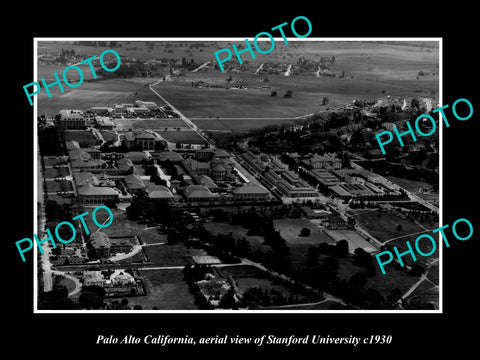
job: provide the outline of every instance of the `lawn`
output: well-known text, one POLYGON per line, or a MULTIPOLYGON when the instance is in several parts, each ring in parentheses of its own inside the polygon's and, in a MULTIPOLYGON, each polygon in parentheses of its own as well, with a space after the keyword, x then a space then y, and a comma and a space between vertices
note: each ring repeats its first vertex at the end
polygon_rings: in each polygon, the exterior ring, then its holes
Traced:
POLYGON ((142 79, 117 79, 86 82, 86 81, 76 88, 70 88, 64 85, 64 93, 61 93, 57 85, 50 89, 52 98, 48 98, 46 92, 42 91, 36 96, 38 103, 38 115, 44 114, 49 117, 53 116, 63 109, 76 109, 84 111, 96 106, 109 106, 116 103, 133 102, 131 98, 135 92, 141 90, 144 85, 142 79))
POLYGON ((65 286, 69 293, 75 289, 75 282, 72 280, 64 276, 58 275, 54 275, 53 278, 53 288, 56 288, 60 286, 65 286))
POLYGON ((118 139, 118 135, 114 132, 112 131, 108 131, 104 130, 99 132, 101 133, 105 141, 110 141, 114 142, 118 139))
POLYGON ((187 264, 193 264, 192 256, 199 256, 208 255, 204 250, 200 249, 187 248, 184 244, 180 243, 178 244, 167 244, 147 246, 143 248, 144 251, 147 256, 149 261, 153 264, 160 266, 184 266, 187 264))
POLYGON ((67 166, 56 168, 46 168, 44 172, 44 177, 48 179, 49 178, 53 179, 54 178, 60 177, 64 177, 68 175, 69 174, 69 170, 67 166))
POLYGON ((65 130, 65 140, 68 141, 70 140, 77 141, 81 147, 89 147, 94 145, 98 145, 102 142, 90 131, 84 130, 65 130))
POLYGON ((115 123, 117 124, 116 129, 118 131, 140 130, 148 129, 157 130, 163 130, 175 128, 185 128, 186 124, 182 120, 173 118, 166 118, 164 119, 115 119, 115 123))
POLYGON ((190 131, 156 131, 160 136, 169 142, 175 143, 190 144, 206 144, 206 141, 199 135, 196 132, 188 130, 190 131))
POLYGON ((44 165, 47 166, 54 166, 63 165, 67 166, 68 163, 65 159, 61 158, 52 158, 44 157, 44 165))
POLYGON ((359 225, 377 239, 382 242, 398 237, 416 233, 425 232, 426 230, 415 222, 411 221, 407 219, 403 219, 392 213, 382 212, 379 210, 359 213, 355 217, 359 225), (381 213, 381 217, 376 216, 381 213), (401 229, 397 228, 400 224, 401 229))
POLYGON ((265 272, 258 268, 254 266, 246 265, 232 265, 234 266, 222 267, 217 267, 216 270, 220 276, 227 278, 228 274, 235 278, 240 277, 244 278, 253 277, 265 277, 265 272))
MULTIPOLYGON (((139 229, 146 226, 144 225, 140 225, 135 222, 131 221, 126 218, 126 213, 118 209, 111 209, 113 213, 113 219, 112 224, 106 227, 101 230, 110 236, 129 236, 136 235, 139 229)), ((88 215, 84 217, 86 223, 91 232, 95 231, 100 228, 93 222, 92 215, 93 211, 96 207, 86 207, 83 212, 88 211, 88 215)), ((107 211, 103 209, 99 209, 95 214, 97 221, 102 224, 106 222, 109 215, 107 211)))
POLYGON ((326 230, 325 233, 331 237, 337 242, 344 239, 349 243, 349 251, 353 253, 356 248, 363 248, 366 252, 369 249, 373 251, 376 249, 372 244, 367 241, 357 232, 353 230, 326 230))
POLYGON ((47 191, 47 192, 68 191, 73 191, 73 187, 72 182, 68 180, 56 181, 54 180, 52 181, 48 180, 50 181, 46 181, 47 191))
POLYGON ((299 120, 292 118, 218 118, 209 118, 207 119, 197 118, 190 120, 198 126, 198 127, 206 131, 230 131, 245 132, 254 129, 262 128, 269 125, 292 124, 299 120))
POLYGON ((284 285, 268 278, 264 272, 254 267, 250 266, 237 265, 237 266, 218 268, 217 269, 221 276, 226 278, 229 274, 236 281, 237 285, 242 292, 250 288, 259 287, 265 290, 273 289, 280 292, 286 296, 299 296, 299 302, 304 303, 319 301, 319 298, 309 295, 299 295, 284 285))
POLYGON ((140 270, 138 271, 143 278, 147 292, 147 296, 127 297, 131 306, 140 305, 145 310, 150 310, 155 306, 160 310, 193 310, 197 309, 193 296, 189 291, 187 283, 183 279, 183 274, 181 270, 172 269, 162 270, 140 270))
POLYGON ((321 242, 334 243, 331 238, 326 235, 323 231, 319 229, 307 219, 280 219, 278 220, 274 220, 274 226, 276 230, 280 231, 281 236, 284 238, 288 245, 295 244, 302 244, 317 245, 321 243, 321 242), (299 236, 300 232, 302 228, 308 228, 311 232, 308 237, 303 237, 299 236))

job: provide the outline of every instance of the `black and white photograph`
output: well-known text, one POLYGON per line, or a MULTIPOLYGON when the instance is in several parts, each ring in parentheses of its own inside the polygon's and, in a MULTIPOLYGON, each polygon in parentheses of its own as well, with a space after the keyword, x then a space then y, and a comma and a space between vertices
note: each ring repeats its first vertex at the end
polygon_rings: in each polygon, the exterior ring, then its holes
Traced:
POLYGON ((15 23, 4 21, 5 118, 2 124, 3 222, 3 257, 4 341, 7 353, 30 351, 41 359, 54 356, 132 359, 242 357, 262 358, 276 355, 315 358, 423 358, 446 354, 448 350, 475 353, 476 288, 479 226, 476 161, 478 102, 474 10, 467 4, 386 3, 205 3, 101 4, 63 5, 59 16, 53 3, 24 6, 22 11, 9 12, 15 23))
MULTIPOLYGON (((48 238, 47 228, 54 239, 41 244, 43 255, 37 250, 38 310, 236 310, 247 311, 440 310, 439 245, 439 159, 441 152, 438 111, 441 92, 440 39, 326 40, 255 41, 260 52, 275 48, 267 55, 255 50, 252 40, 211 41, 207 39, 163 40, 37 40, 37 78, 42 90, 36 95, 38 154, 37 167, 38 239, 48 238), (398 256, 408 250, 408 242, 415 252, 398 256), (223 53, 234 55, 227 62, 223 53), (408 134, 408 122, 415 131, 408 134), (55 83, 57 74, 63 85, 55 83)), ((468 114, 467 104, 457 104, 459 114, 468 114)))

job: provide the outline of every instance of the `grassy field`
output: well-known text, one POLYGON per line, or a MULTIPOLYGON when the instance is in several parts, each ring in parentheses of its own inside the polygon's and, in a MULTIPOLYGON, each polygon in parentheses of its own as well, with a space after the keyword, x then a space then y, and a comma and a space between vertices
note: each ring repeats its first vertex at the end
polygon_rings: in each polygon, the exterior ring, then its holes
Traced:
POLYGON ((164 132, 166 128, 185 128, 186 126, 182 120, 178 119, 115 119, 116 127, 117 132, 118 131, 143 130, 147 129, 156 130, 164 130, 164 132))
POLYGON ((426 80, 420 83, 416 80, 397 80, 393 83, 390 79, 380 80, 349 78, 300 76, 293 77, 277 76, 268 76, 272 80, 267 84, 273 88, 268 90, 253 88, 239 90, 218 88, 196 88, 174 83, 164 82, 155 86, 155 90, 188 117, 234 117, 242 118, 295 117, 323 110, 327 107, 321 104, 323 97, 327 97, 330 101, 328 107, 333 108, 351 103, 355 98, 384 98, 386 93, 395 96, 411 98, 420 94, 415 91, 422 88, 428 93, 432 90, 438 89, 438 81, 426 82, 426 80), (293 91, 292 98, 283 97, 287 90, 293 91), (271 90, 277 91, 277 96, 271 96, 271 90))
POLYGON ((262 128, 269 125, 277 125, 286 123, 291 124, 295 123, 297 120, 293 118, 217 118, 211 118, 207 119, 199 118, 192 118, 192 122, 200 128, 206 131, 210 131, 215 132, 215 131, 240 132, 246 132, 250 130, 262 128))
POLYGON ((357 232, 353 230, 326 230, 325 233, 337 241, 337 242, 344 239, 349 243, 349 251, 353 253, 356 248, 362 248, 365 250, 370 249, 375 250, 375 247, 367 241, 357 232))
POLYGON ((199 135, 193 131, 157 131, 158 134, 166 140, 170 142, 176 143, 191 144, 204 144, 207 142, 199 135))
POLYGON ((49 178, 65 177, 66 176, 69 174, 69 170, 68 167, 64 166, 57 168, 46 168, 44 173, 44 177, 48 179, 49 178))
POLYGON ((82 130, 65 130, 65 140, 67 141, 71 140, 73 141, 77 141, 80 145, 82 147, 86 147, 95 145, 99 145, 101 142, 93 133, 92 131, 82 130))
MULTIPOLYGON (((250 288, 259 287, 265 290, 273 289, 280 292, 285 296, 295 296, 297 294, 282 284, 266 278, 266 274, 255 268, 250 266, 234 266, 230 267, 225 267, 217 269, 223 278, 229 275, 236 281, 237 285, 242 292, 250 288)), ((298 299, 300 303, 306 303, 318 301, 320 300, 312 296, 301 295, 298 299)))
POLYGON ((183 274, 181 270, 170 269, 165 270, 138 270, 143 278, 147 292, 147 296, 127 297, 131 306, 140 305, 145 310, 150 310, 155 306, 160 310, 192 310, 197 309, 192 295, 189 291, 187 284, 183 279, 183 274))
POLYGON ((334 243, 331 238, 326 235, 323 231, 319 229, 308 220, 306 219, 281 219, 277 220, 274 220, 274 225, 276 230, 280 231, 281 236, 284 238, 288 245, 292 244, 307 244, 312 246, 317 245, 323 242, 334 243), (310 236, 306 237, 300 237, 299 235, 302 228, 306 228, 311 231, 310 236))
POLYGON ((60 286, 65 286, 69 293, 75 289, 75 282, 72 280, 66 277, 58 275, 55 275, 53 278, 53 288, 56 288, 60 286))
POLYGON ((99 81, 85 82, 77 88, 71 88, 64 86, 64 93, 61 93, 58 86, 52 87, 50 90, 52 98, 48 98, 46 92, 42 91, 35 97, 38 103, 38 115, 44 114, 49 117, 53 116, 63 109, 76 109, 84 111, 96 106, 108 106, 116 103, 129 102, 133 102, 131 99, 135 92, 140 91, 144 86, 144 80, 140 79, 113 79, 99 81))
POLYGON ((187 248, 186 246, 180 243, 181 244, 168 244, 149 246, 144 247, 144 251, 146 254, 150 262, 162 266, 184 266, 187 264, 193 264, 192 256, 198 256, 207 255, 206 252, 200 249, 187 248))
POLYGON ((365 212, 357 214, 355 218, 361 227, 363 228, 378 240, 383 242, 390 239, 403 236, 407 236, 414 233, 424 232, 427 230, 418 224, 407 219, 403 219, 391 213, 376 211, 372 211, 370 212, 365 212), (401 230, 397 230, 397 226, 401 225, 401 230), (380 218, 376 215, 381 214, 380 218))
MULTIPOLYGON (((334 71, 337 77, 296 76, 292 77, 268 75, 268 85, 279 94, 275 97, 270 96, 270 90, 262 91, 257 89, 233 90, 191 87, 191 80, 199 76, 218 75, 225 76, 219 70, 187 74, 185 83, 164 82, 155 87, 157 91, 187 116, 192 117, 294 117, 322 110, 321 99, 325 96, 330 99, 329 107, 341 106, 357 98, 378 98, 386 95, 411 97, 421 95, 431 95, 432 90, 438 94, 438 49, 427 49, 419 46, 386 44, 362 42, 327 42, 323 41, 291 42, 287 45, 277 40, 275 49, 269 54, 257 54, 255 59, 247 58, 254 68, 265 62, 278 62, 294 64, 301 57, 316 61, 322 56, 335 56, 334 71), (288 90, 294 91, 292 99, 284 99, 283 94, 288 90), (417 78, 419 70, 429 74, 417 78), (345 70, 346 78, 338 77, 345 70)), ((85 81, 77 88, 65 87, 65 92, 61 94, 57 86, 51 88, 52 98, 48 98, 43 90, 37 97, 40 114, 55 115, 60 109, 75 108, 85 110, 93 106, 103 106, 121 102, 132 102, 137 99, 149 101, 158 101, 158 97, 147 89, 143 91, 145 84, 155 82, 154 78, 138 79, 122 79, 87 82, 90 71, 85 71, 85 81)), ((145 59, 159 59, 164 57, 178 59, 185 56, 188 61, 193 58, 197 63, 213 60, 215 51, 243 41, 203 42, 205 46, 190 50, 191 42, 175 42, 167 51, 165 47, 166 41, 156 43, 150 51, 144 42, 131 42, 115 49, 123 58, 128 56, 145 59)), ((108 48, 73 45, 63 42, 40 42, 38 49, 38 54, 59 53, 64 48, 74 49, 77 54, 88 56, 98 55, 108 48)), ((65 66, 40 64, 39 77, 50 79, 54 72, 61 73, 65 66)), ((234 79, 244 75, 230 73, 234 79)))

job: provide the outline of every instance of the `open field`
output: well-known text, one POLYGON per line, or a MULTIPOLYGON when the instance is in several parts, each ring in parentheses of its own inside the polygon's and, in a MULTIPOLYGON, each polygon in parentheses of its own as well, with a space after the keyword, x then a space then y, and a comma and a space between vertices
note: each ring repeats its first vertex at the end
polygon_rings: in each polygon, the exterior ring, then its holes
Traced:
POLYGON ((84 130, 65 130, 65 140, 68 141, 72 140, 73 141, 77 141, 80 145, 82 147, 87 147, 101 144, 101 142, 92 131, 84 130))
POLYGON ((321 300, 313 296, 303 295, 299 295, 280 283, 267 278, 265 273, 253 267, 249 266, 240 265, 238 266, 227 267, 221 268, 217 268, 222 277, 232 276, 240 290, 244 291, 250 288, 261 287, 264 291, 273 289, 281 293, 287 297, 293 296, 294 297, 298 295, 298 303, 307 303, 321 300))
MULTIPOLYGON (((100 230, 105 233, 109 236, 132 236, 136 235, 139 230, 145 227, 145 225, 141 225, 131 221, 126 218, 126 213, 118 209, 111 209, 113 213, 113 222, 107 227, 100 230)), ((101 228, 94 224, 91 214, 96 206, 94 207, 85 207, 84 212, 88 211, 89 215, 84 217, 86 223, 88 227, 92 233, 101 228)), ((101 208, 95 215, 98 222, 102 224, 107 222, 109 215, 107 211, 101 208)))
POLYGON ((69 175, 69 168, 66 166, 61 166, 63 167, 53 168, 46 168, 44 173, 44 177, 47 179, 51 178, 64 177, 68 175, 69 175))
POLYGON ((403 219, 394 214, 377 211, 372 211, 370 212, 363 212, 356 215, 355 218, 360 226, 381 242, 383 242, 396 237, 407 236, 414 233, 425 232, 425 228, 414 222, 407 219, 403 219), (397 230, 398 225, 400 225, 402 229, 397 230), (376 216, 381 213, 381 217, 376 216))
POLYGON ((53 280, 53 288, 56 288, 62 286, 66 287, 69 293, 75 289, 75 282, 69 278, 66 277, 61 275, 54 275, 53 280))
POLYGON ((169 142, 175 143, 190 144, 206 144, 206 141, 199 135, 193 131, 156 131, 159 135, 169 142))
POLYGON ((57 85, 50 89, 52 97, 48 98, 46 92, 42 91, 35 97, 38 104, 38 115, 44 114, 49 117, 52 117, 63 109, 76 109, 84 111, 96 106, 108 106, 116 103, 131 102, 130 98, 136 92, 143 88, 144 84, 142 79, 114 79, 110 80, 103 80, 99 81, 85 82, 77 88, 71 88, 64 86, 64 93, 61 93, 57 85))
POLYGON ((149 261, 155 264, 162 266, 184 266, 187 264, 193 264, 192 256, 199 256, 208 255, 204 250, 200 249, 187 248, 184 244, 178 243, 180 244, 163 244, 148 246, 144 247, 144 251, 147 256, 149 261))
POLYGON ((126 297, 129 301, 130 306, 139 305, 145 310, 150 310, 155 306, 160 310, 193 310, 197 309, 196 305, 193 303, 194 299, 192 294, 189 291, 188 286, 183 279, 183 274, 181 270, 172 269, 160 270, 140 270, 138 271, 143 278, 147 292, 147 296, 126 297))
POLYGON ((298 120, 294 118, 217 118, 191 118, 192 122, 200 128, 206 131, 246 132, 250 130, 262 128, 270 125, 293 124, 298 120))
POLYGON ((293 244, 301 244, 318 245, 323 242, 333 243, 332 239, 326 235, 323 231, 319 229, 308 220, 306 219, 280 219, 278 220, 274 220, 274 225, 276 230, 280 231, 281 236, 284 238, 288 245, 293 244), (308 228, 311 232, 308 237, 303 237, 299 236, 300 232, 302 228, 308 228))
POLYGON ((61 180, 63 181, 46 181, 47 191, 48 192, 67 191, 73 191, 73 185, 71 181, 65 180, 61 180))
MULTIPOLYGON (((163 82, 155 86, 155 90, 188 117, 239 117, 254 118, 261 117, 280 118, 301 116, 323 110, 327 108, 321 104, 323 97, 328 97, 330 101, 328 107, 333 108, 351 103, 355 98, 384 98, 387 91, 391 96, 397 96, 409 98, 420 95, 414 91, 419 88, 413 80, 403 83, 398 82, 394 85, 389 82, 329 77, 315 77, 299 76, 295 77, 275 76, 270 76, 271 80, 268 84, 277 92, 277 96, 270 96, 271 91, 252 88, 238 90, 219 88, 194 88, 186 84, 163 82), (283 97, 287 90, 293 91, 292 98, 283 97)), ((427 91, 438 89, 438 83, 426 85, 422 83, 427 91)))
POLYGON ((432 185, 426 182, 410 180, 402 178, 390 176, 384 176, 389 180, 421 198, 429 202, 438 206, 439 197, 439 193, 431 191, 432 185), (419 192, 423 188, 431 189, 426 193, 419 192))
POLYGON ((151 129, 152 130, 164 130, 167 128, 185 128, 186 124, 182 120, 178 119, 168 119, 113 119, 116 124, 116 130, 120 131, 139 130, 151 129))
MULTIPOLYGON (((270 90, 248 89, 244 90, 204 88, 191 88, 191 81, 206 76, 226 77, 227 73, 211 70, 192 73, 187 72, 183 82, 163 82, 156 86, 157 91, 188 117, 294 117, 322 110, 321 99, 325 96, 330 99, 329 107, 336 107, 349 103, 356 98, 378 98, 386 95, 408 97, 424 95, 437 97, 438 93, 438 49, 410 46, 416 43, 397 45, 355 41, 353 42, 297 41, 293 40, 287 45, 277 40, 275 50, 268 54, 257 54, 255 59, 247 58, 254 68, 265 62, 278 62, 293 64, 301 57, 311 60, 318 60, 321 56, 336 57, 333 70, 337 77, 262 75, 229 73, 234 81, 242 81, 243 77, 251 77, 253 86, 257 86, 256 77, 263 81, 264 76, 270 79, 266 84, 279 94, 274 97, 270 96, 270 90), (288 90, 294 91, 292 99, 284 99, 283 94, 288 90), (419 70, 429 75, 417 77, 419 70), (338 77, 345 70, 346 78, 338 77)), ((158 101, 158 97, 147 89, 143 90, 145 84, 156 82, 156 78, 132 79, 119 79, 96 81, 86 81, 92 75, 85 63, 85 81, 77 89, 64 86, 65 92, 61 94, 57 86, 51 88, 52 98, 48 98, 43 90, 38 96, 39 114, 45 113, 50 116, 65 108, 87 109, 92 106, 102 106, 120 102, 131 102, 140 97, 147 101, 158 101)), ((151 51, 144 42, 123 42, 122 46, 114 49, 123 57, 129 56, 144 59, 159 59, 164 57, 178 59, 185 56, 188 61, 192 58, 199 63, 214 60, 214 52, 232 43, 241 44, 244 41, 201 42, 206 46, 190 49, 195 42, 171 42, 170 53, 166 53, 165 41, 157 42, 151 51)), ((76 53, 87 56, 98 55, 108 48, 69 44, 64 42, 40 42, 37 53, 58 53, 63 49, 75 49, 76 53)), ((50 80, 54 72, 61 73, 65 66, 39 64, 39 76, 50 80)))
POLYGON ((366 252, 375 251, 375 247, 370 243, 363 238, 360 234, 353 230, 325 230, 325 233, 332 238, 337 242, 344 239, 349 243, 349 250, 352 254, 356 248, 363 248, 366 252))

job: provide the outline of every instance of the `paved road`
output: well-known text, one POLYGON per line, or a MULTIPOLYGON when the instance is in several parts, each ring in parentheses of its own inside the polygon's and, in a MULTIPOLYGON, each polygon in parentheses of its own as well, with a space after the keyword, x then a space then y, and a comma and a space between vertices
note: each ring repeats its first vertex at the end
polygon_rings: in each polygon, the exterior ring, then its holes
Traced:
MULTIPOLYGON (((41 164, 41 158, 38 146, 37 163, 37 197, 38 211, 36 221, 33 223, 37 224, 35 231, 40 239, 44 239, 47 235, 45 231, 44 232, 46 222, 44 210, 44 202, 43 183, 44 179, 41 164)), ((42 248, 44 252, 41 258, 43 273, 43 283, 45 292, 52 290, 53 284, 51 266, 50 260, 49 259, 51 250, 50 246, 46 246, 47 242, 42 248)), ((38 247, 34 245, 34 263, 36 266, 38 247)))

